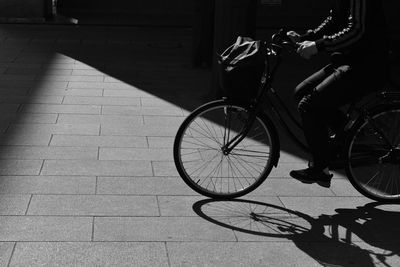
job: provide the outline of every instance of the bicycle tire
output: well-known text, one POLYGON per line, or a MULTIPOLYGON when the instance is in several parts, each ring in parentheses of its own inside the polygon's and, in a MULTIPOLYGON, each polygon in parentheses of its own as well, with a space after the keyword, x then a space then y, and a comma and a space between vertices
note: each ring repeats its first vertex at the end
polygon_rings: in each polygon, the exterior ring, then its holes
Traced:
POLYGON ((234 131, 239 132, 248 115, 248 106, 229 100, 222 99, 208 103, 196 109, 185 119, 179 128, 174 141, 173 149, 175 166, 180 176, 187 185, 199 194, 216 199, 230 199, 242 196, 256 189, 267 177, 279 158, 279 141, 276 130, 270 119, 264 113, 258 114, 249 134, 227 155, 223 155, 222 146, 234 131), (194 169, 189 171, 192 165, 194 169))
POLYGON ((388 105, 383 105, 370 109, 368 113, 370 119, 360 118, 353 125, 349 132, 345 147, 345 157, 346 163, 345 170, 349 180, 356 190, 366 197, 384 203, 400 203, 400 155, 400 135, 398 134, 400 130, 400 103, 395 103, 388 105), (395 152, 389 147, 388 142, 394 147, 395 152), (384 161, 388 156, 392 157, 390 161, 384 161))

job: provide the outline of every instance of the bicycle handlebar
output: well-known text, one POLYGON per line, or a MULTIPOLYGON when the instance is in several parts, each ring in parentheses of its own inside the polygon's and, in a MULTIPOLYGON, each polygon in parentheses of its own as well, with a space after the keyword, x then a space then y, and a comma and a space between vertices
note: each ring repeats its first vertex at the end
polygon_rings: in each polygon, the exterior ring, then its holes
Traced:
POLYGON ((299 44, 291 40, 287 35, 287 33, 284 29, 280 29, 277 33, 273 34, 271 38, 271 45, 283 49, 281 48, 286 48, 286 50, 297 50, 297 49, 299 46, 299 44))

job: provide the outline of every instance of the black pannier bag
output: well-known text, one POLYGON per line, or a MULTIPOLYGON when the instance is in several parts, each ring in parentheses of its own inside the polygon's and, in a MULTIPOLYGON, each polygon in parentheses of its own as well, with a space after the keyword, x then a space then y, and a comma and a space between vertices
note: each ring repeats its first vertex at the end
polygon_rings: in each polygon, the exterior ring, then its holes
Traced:
POLYGON ((265 67, 265 47, 264 42, 252 40, 251 38, 239 36, 234 44, 229 47, 220 55, 218 55, 218 64, 219 80, 224 96, 233 99, 248 102, 255 98, 257 95, 260 85, 261 78, 265 67))

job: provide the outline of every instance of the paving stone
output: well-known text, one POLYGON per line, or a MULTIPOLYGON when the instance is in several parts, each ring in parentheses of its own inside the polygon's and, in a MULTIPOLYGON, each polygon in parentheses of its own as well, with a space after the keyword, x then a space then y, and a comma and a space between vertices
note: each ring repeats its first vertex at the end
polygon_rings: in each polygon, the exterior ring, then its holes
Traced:
POLYGON ((90 175, 103 176, 151 176, 153 175, 150 162, 142 161, 126 161, 96 160, 45 160, 41 175, 85 175, 92 176, 90 175))
POLYGON ((177 128, 181 125, 184 119, 184 117, 172 116, 162 116, 158 115, 160 116, 144 116, 144 124, 149 125, 165 125, 174 126, 177 128))
MULTIPOLYGON (((103 75, 105 74, 101 71, 93 69, 89 70, 85 69, 74 69, 72 73, 72 75, 85 76, 83 75, 88 76, 92 75, 95 76, 103 75)), ((78 85, 71 85, 72 87, 77 88, 78 85)))
POLYGON ((66 147, 44 146, 4 146, 0 148, 1 153, 0 158, 7 159, 97 159, 98 155, 98 148, 82 147, 66 147))
POLYGON ((2 103, 0 105, 0 112, 4 112, 8 113, 13 112, 17 112, 19 108, 20 104, 16 104, 2 103))
POLYGON ((0 233, 0 240, 3 241, 90 241, 92 234, 92 218, 86 217, 56 217, 34 216, 0 216, 0 225, 2 225, 2 230, 0 233))
MULTIPOLYGON (((86 69, 91 70, 95 68, 91 66, 80 62, 79 63, 75 62, 76 63, 51 63, 45 66, 52 69, 86 69)), ((73 76, 80 77, 82 76, 76 75, 73 76)), ((94 76, 92 77, 96 77, 98 76, 94 76)), ((99 75, 102 76, 104 75, 99 75)), ((85 76, 87 76, 86 74, 85 76)))
POLYGON ((68 135, 53 135, 50 145, 55 146, 68 146, 91 147, 115 147, 113 148, 122 147, 126 148, 129 147, 147 147, 148 145, 145 137, 127 136, 90 136, 68 135))
POLYGON ((131 116, 137 115, 135 116, 144 115, 164 115, 177 116, 181 116, 183 115, 183 111, 179 108, 171 108, 149 107, 144 107, 124 106, 104 106, 102 110, 102 114, 107 115, 133 115, 131 116))
POLYGON ((173 148, 174 138, 175 137, 148 137, 148 141, 150 149, 151 148, 173 148))
POLYGON ((46 81, 50 81, 50 82, 54 81, 58 81, 59 80, 49 79, 48 80, 47 76, 62 75, 71 75, 72 71, 73 70, 63 69, 54 69, 48 68, 43 71, 41 71, 39 74, 41 74, 40 80, 41 79, 45 79, 46 81))
POLYGON ((160 242, 148 242, 144 243, 134 242, 109 242, 105 243, 101 242, 50 242, 46 243, 42 242, 19 242, 16 247, 13 256, 10 266, 57 266, 61 267, 68 266, 144 266, 168 266, 168 260, 165 245, 160 242))
POLYGON ((168 242, 167 245, 171 266, 261 266, 320 266, 320 263, 305 252, 298 249, 296 245, 286 242, 264 242, 254 243, 250 242, 242 243, 233 243, 229 242, 221 243, 201 243, 192 243, 184 242, 180 243, 174 242, 168 242))
POLYGON ((154 95, 145 91, 146 90, 141 90, 138 88, 133 88, 129 90, 109 89, 104 90, 104 96, 117 97, 136 97, 134 98, 141 97, 154 97, 154 95))
POLYGON ((100 126, 93 124, 11 124, 7 131, 8 134, 17 134, 22 132, 25 134, 69 134, 90 135, 98 135, 100 131, 100 126))
POLYGON ((7 195, 0 194, 0 215, 24 215, 27 209, 29 201, 31 196, 29 195, 11 195, 7 194, 7 195))
POLYGON ((279 162, 277 167, 274 167, 271 172, 269 176, 269 177, 274 178, 290 178, 290 176, 289 174, 291 170, 302 169, 307 168, 307 164, 305 163, 291 163, 279 162))
POLYGON ((55 123, 57 119, 57 115, 55 114, 28 114, 8 113, 3 113, 0 118, 0 122, 4 124, 15 123, 55 123))
POLYGON ((14 68, 23 68, 40 69, 42 66, 42 64, 25 64, 10 62, 12 63, 8 63, 0 64, 1 67, 14 68))
POLYGON ((17 95, 21 96, 28 95, 28 92, 31 90, 28 88, 0 88, 0 95, 17 95))
POLYGON ((279 164, 283 163, 287 164, 288 163, 292 163, 305 164, 307 167, 308 162, 308 158, 304 155, 303 155, 304 153, 300 151, 299 152, 295 151, 288 152, 281 149, 280 154, 279 164))
POLYGON ((5 73, 7 74, 0 75, 0 80, 3 81, 15 81, 13 80, 22 81, 32 81, 36 80, 37 75, 21 74, 11 74, 5 73))
POLYGON ((315 185, 304 184, 292 178, 287 178, 285 179, 268 177, 259 187, 250 194, 253 195, 276 196, 305 196, 303 195, 312 196, 334 196, 335 194, 330 189, 315 185))
POLYGON ((18 80, 8 81, 7 80, 3 81, 0 80, 0 86, 6 88, 30 88, 34 87, 37 83, 33 81, 22 81, 18 80))
POLYGON ((147 125, 143 125, 140 127, 129 125, 122 125, 119 127, 115 127, 111 125, 102 125, 101 131, 101 135, 120 135, 143 136, 167 136, 171 137, 176 135, 177 129, 175 126, 169 126, 147 125))
POLYGON ((40 71, 40 69, 34 68, 15 67, 14 67, 8 67, 5 73, 8 74, 25 75, 35 75, 39 73, 40 71))
POLYGON ((0 144, 1 146, 12 145, 31 145, 44 146, 49 144, 51 138, 51 134, 34 134, 30 135, 30 134, 19 133, 17 134, 0 134, 0 144))
POLYGON ((192 217, 149 217, 145 218, 137 217, 96 217, 94 223, 94 240, 97 241, 215 241, 236 241, 232 231, 209 223, 202 218, 192 217))
POLYGON ((167 176, 171 177, 176 176, 174 177, 179 177, 179 174, 176 169, 174 162, 170 161, 153 161, 152 164, 154 171, 154 175, 157 176, 167 176))
POLYGON ((172 149, 164 149, 160 148, 156 149, 144 148, 100 148, 99 153, 99 159, 102 160, 143 160, 147 161, 158 160, 168 160, 172 158, 172 149))
POLYGON ((41 80, 34 82, 36 83, 32 86, 33 92, 40 90, 38 89, 42 90, 57 89, 67 89, 67 86, 68 82, 62 81, 58 81, 42 80, 41 78, 41 80), (38 83, 40 83, 40 87, 38 88, 38 83))
POLYGON ((92 105, 74 105, 54 104, 56 105, 48 104, 23 104, 22 107, 21 111, 25 113, 65 113, 70 114, 68 113, 83 114, 100 114, 101 107, 100 106, 92 105))
POLYGON ((43 161, 41 160, 0 160, 0 175, 38 175, 40 171, 43 161))
POLYGON ((97 194, 109 194, 132 195, 197 195, 197 193, 189 188, 180 178, 176 177, 98 177, 97 194))
POLYGON ((159 216, 157 201, 155 197, 147 196, 116 196, 82 195, 34 195, 29 206, 28 215, 56 215, 79 216, 159 216))
MULTIPOLYGON (((106 75, 105 78, 104 82, 105 80, 105 82, 120 83, 125 83, 119 79, 112 76, 106 75)), ((116 66, 112 66, 112 68, 110 65, 111 69, 116 69, 116 66)))
POLYGON ((0 121, 4 122, 15 123, 27 123, 25 124, 34 123, 47 123, 49 124, 56 123, 57 118, 57 114, 30 114, 10 113, 3 113, 0 117, 0 121))
POLYGON ((143 106, 147 107, 145 106, 151 107, 149 106, 167 107, 178 107, 175 104, 165 100, 157 98, 141 98, 142 107, 143 106))
POLYGON ((65 69, 60 69, 62 68, 58 69, 52 69, 52 71, 44 74, 40 76, 40 79, 44 79, 50 81, 71 82, 103 82, 104 78, 104 75, 92 76, 82 76, 70 75, 60 72, 58 73, 54 71, 58 70, 56 71, 72 72, 72 68, 71 70, 65 69))
POLYGON ((330 188, 336 196, 350 196, 359 197, 363 196, 362 194, 357 191, 347 179, 333 179, 331 183, 331 187, 330 188))
POLYGON ((15 243, 13 242, 0 242, 0 266, 8 266, 8 264, 11 258, 11 254, 12 255, 15 243))
POLYGON ((63 103, 65 104, 69 104, 100 105, 127 105, 140 106, 140 98, 125 98, 119 97, 121 98, 115 97, 92 97, 70 96, 66 96, 63 103))
POLYGON ((71 124, 77 123, 78 124, 105 124, 120 125, 118 124, 126 125, 130 125, 139 126, 143 125, 143 118, 140 116, 128 116, 106 115, 87 115, 67 114, 60 114, 58 118, 58 123, 71 124))
MULTIPOLYGON (((52 54, 51 61, 52 64, 69 63, 74 63, 76 60, 67 56, 68 55, 63 55, 58 53, 56 54, 52 54)), ((37 56, 34 56, 30 58, 29 57, 19 58, 20 60, 20 62, 27 62, 36 63, 40 62, 44 63, 49 62, 49 58, 41 58, 37 56)), ((17 62, 19 62, 18 59, 17 62)))
POLYGON ((40 90, 40 92, 34 92, 34 94, 38 96, 53 95, 64 96, 68 95, 71 96, 102 96, 103 94, 103 90, 99 89, 51 89, 53 90, 48 89, 46 90, 40 90))
POLYGON ((96 186, 96 177, 86 176, 0 176, 0 194, 94 194, 96 186))
POLYGON ((61 104, 63 100, 63 96, 3 96, 1 100, 8 103, 27 104, 61 104))

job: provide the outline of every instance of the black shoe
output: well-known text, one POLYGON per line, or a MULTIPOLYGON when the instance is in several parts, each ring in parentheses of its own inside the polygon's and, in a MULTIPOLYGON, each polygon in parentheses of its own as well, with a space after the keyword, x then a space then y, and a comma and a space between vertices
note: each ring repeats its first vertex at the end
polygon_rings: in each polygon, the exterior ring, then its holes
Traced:
POLYGON ((321 186, 328 188, 330 187, 331 181, 333 174, 327 174, 320 170, 316 170, 315 168, 309 167, 310 168, 299 170, 294 170, 290 172, 290 176, 304 183, 310 184, 315 183, 316 183, 321 186))

